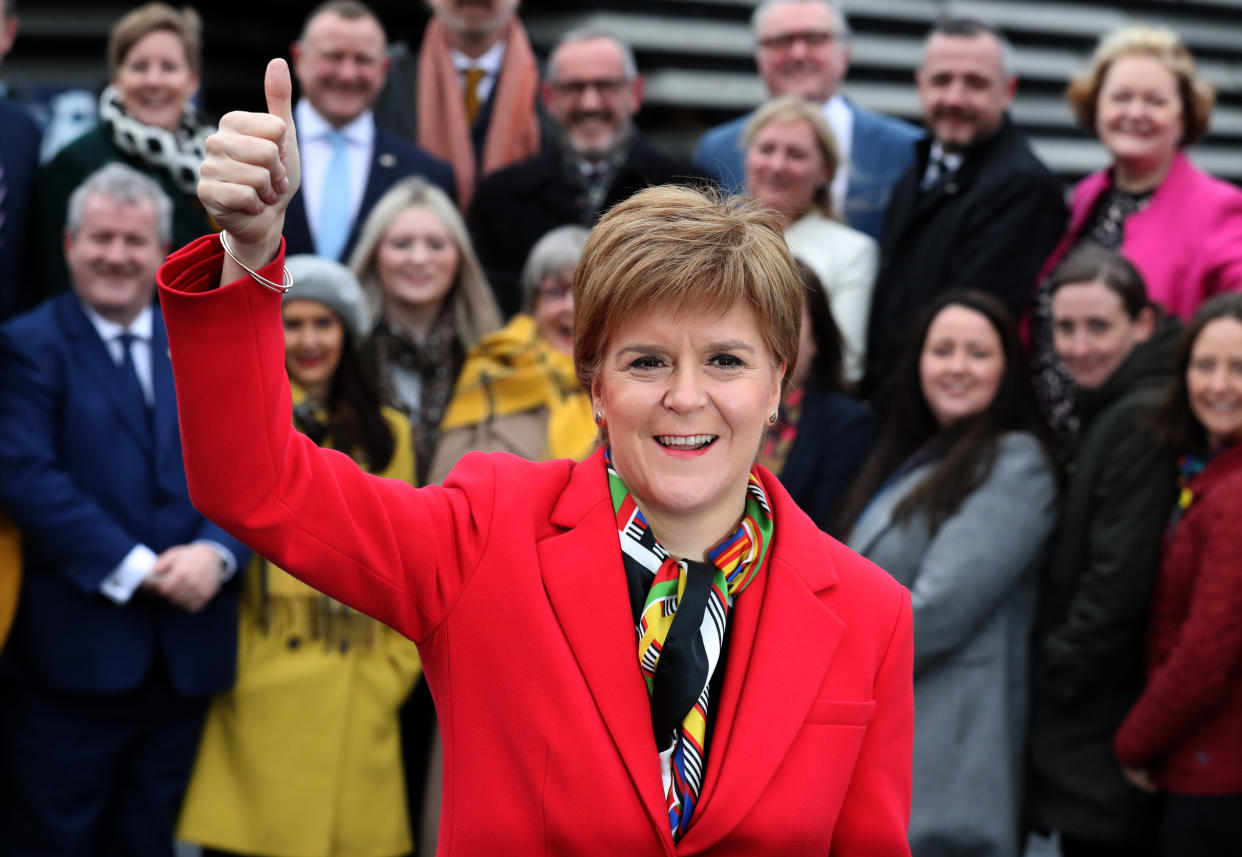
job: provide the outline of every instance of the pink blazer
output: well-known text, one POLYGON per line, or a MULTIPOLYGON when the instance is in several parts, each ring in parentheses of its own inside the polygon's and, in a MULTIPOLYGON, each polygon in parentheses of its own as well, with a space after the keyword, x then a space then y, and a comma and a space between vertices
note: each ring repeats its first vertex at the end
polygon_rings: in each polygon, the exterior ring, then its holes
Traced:
MULTIPOLYGON (((1151 299, 1182 319, 1189 319, 1205 299, 1221 292, 1242 291, 1242 189, 1210 176, 1197 168, 1179 151, 1167 176, 1156 190, 1146 208, 1125 220, 1121 251, 1144 276, 1151 299)), ((1094 204, 1111 185, 1110 172, 1106 169, 1084 178, 1073 191, 1069 229, 1045 264, 1036 282, 1042 283, 1075 243, 1094 204)))
MULTIPOLYGON (((909 594, 884 573, 818 530, 765 470, 762 475, 777 521, 769 572, 752 583, 731 614, 729 654, 708 755, 703 797, 687 835, 672 843, 647 692, 638 667, 636 640, 601 452, 582 462, 533 463, 504 454, 469 454, 441 485, 418 488, 364 474, 344 455, 319 448, 291 428, 279 295, 245 279, 218 289, 222 256, 217 237, 196 241, 171 257, 158 274, 176 380, 190 494, 204 514, 307 583, 397 629, 417 643, 436 704, 444 743, 444 794, 439 855, 643 854, 664 855, 840 854, 844 857, 907 857, 912 731, 912 633, 909 594)), ((261 273, 278 278, 284 253, 261 273)))

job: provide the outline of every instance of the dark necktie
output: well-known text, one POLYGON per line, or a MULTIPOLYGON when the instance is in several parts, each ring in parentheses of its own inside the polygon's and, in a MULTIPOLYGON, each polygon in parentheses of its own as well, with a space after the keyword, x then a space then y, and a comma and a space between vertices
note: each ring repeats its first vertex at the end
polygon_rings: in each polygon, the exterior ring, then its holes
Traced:
POLYGON ((140 409, 135 412, 142 414, 149 429, 151 410, 138 375, 132 354, 132 345, 138 338, 133 334, 126 331, 117 336, 117 340, 121 345, 121 360, 118 366, 123 386, 134 407, 140 409))

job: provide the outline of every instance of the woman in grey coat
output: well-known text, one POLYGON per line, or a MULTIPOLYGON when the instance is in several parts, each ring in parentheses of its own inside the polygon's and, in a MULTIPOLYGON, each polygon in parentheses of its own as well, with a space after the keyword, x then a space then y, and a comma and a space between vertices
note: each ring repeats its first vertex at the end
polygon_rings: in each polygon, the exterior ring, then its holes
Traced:
POLYGON ((1003 306, 986 294, 959 291, 945 294, 923 316, 913 348, 904 356, 883 436, 843 505, 847 543, 910 589, 914 614, 915 731, 913 801, 909 835, 913 857, 1017 857, 1020 853, 1022 767, 1026 721, 1029 638, 1036 602, 1038 568, 1055 518, 1056 476, 1048 436, 1034 403, 1015 325, 1003 306))

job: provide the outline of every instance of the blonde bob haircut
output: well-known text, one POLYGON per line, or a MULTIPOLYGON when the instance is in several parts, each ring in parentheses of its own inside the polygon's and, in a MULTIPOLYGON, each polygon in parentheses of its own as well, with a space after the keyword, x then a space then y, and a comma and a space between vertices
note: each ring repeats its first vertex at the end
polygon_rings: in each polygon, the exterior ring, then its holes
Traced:
POLYGON ((435 216, 447 230, 458 252, 458 269, 446 300, 453 300, 458 335, 465 350, 476 345, 481 337, 501 327, 501 314, 471 243, 467 230, 457 209, 446 194, 420 177, 414 176, 395 184, 376 202, 364 224, 357 244, 348 265, 361 284, 373 318, 380 319, 385 315, 386 295, 377 270, 377 258, 380 245, 395 219, 409 208, 424 208, 435 216))
POLYGON ((1098 102, 1106 75, 1113 62, 1126 56, 1147 56, 1156 59, 1174 75, 1181 100, 1184 130, 1180 145, 1189 145, 1197 142, 1206 134, 1215 100, 1215 89, 1207 82, 1197 78, 1195 61, 1186 45, 1172 29, 1148 25, 1131 25, 1104 35, 1098 44, 1088 67, 1069 81, 1065 95, 1079 125, 1088 133, 1095 137, 1098 102))
POLYGON ((588 390, 600 372, 608 341, 625 320, 652 309, 685 316, 689 325, 698 317, 724 314, 741 303, 751 307, 772 360, 790 370, 796 361, 800 329, 803 286, 799 271, 783 237, 783 226, 779 215, 748 197, 725 198, 714 191, 669 185, 647 188, 612 208, 593 228, 574 276, 573 289, 575 303, 574 356, 578 378, 588 390))
POLYGON ((830 187, 840 164, 840 151, 835 137, 823 114, 822 109, 812 104, 800 95, 790 94, 773 99, 760 107, 746 124, 742 132, 741 140, 748 150, 758 132, 771 123, 791 123, 804 120, 810 126, 826 170, 826 181, 814 190, 812 207, 828 218, 835 218, 830 197, 830 187))
POLYGON ((202 24, 198 13, 188 6, 178 10, 164 3, 155 2, 146 4, 130 11, 118 20, 111 29, 107 45, 107 60, 111 77, 115 79, 130 50, 140 41, 152 32, 165 31, 172 33, 182 44, 188 65, 195 75, 200 75, 202 66, 202 24))

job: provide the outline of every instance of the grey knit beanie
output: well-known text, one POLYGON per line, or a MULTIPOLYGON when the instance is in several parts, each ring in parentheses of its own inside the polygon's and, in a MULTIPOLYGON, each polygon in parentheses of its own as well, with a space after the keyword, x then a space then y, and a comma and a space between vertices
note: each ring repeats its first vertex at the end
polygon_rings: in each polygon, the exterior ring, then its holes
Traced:
POLYGON ((323 304, 333 310, 350 330, 357 342, 369 334, 371 326, 370 316, 360 284, 349 268, 338 262, 311 254, 299 254, 287 257, 285 264, 293 279, 293 287, 282 296, 285 303, 291 300, 310 300, 323 304))

